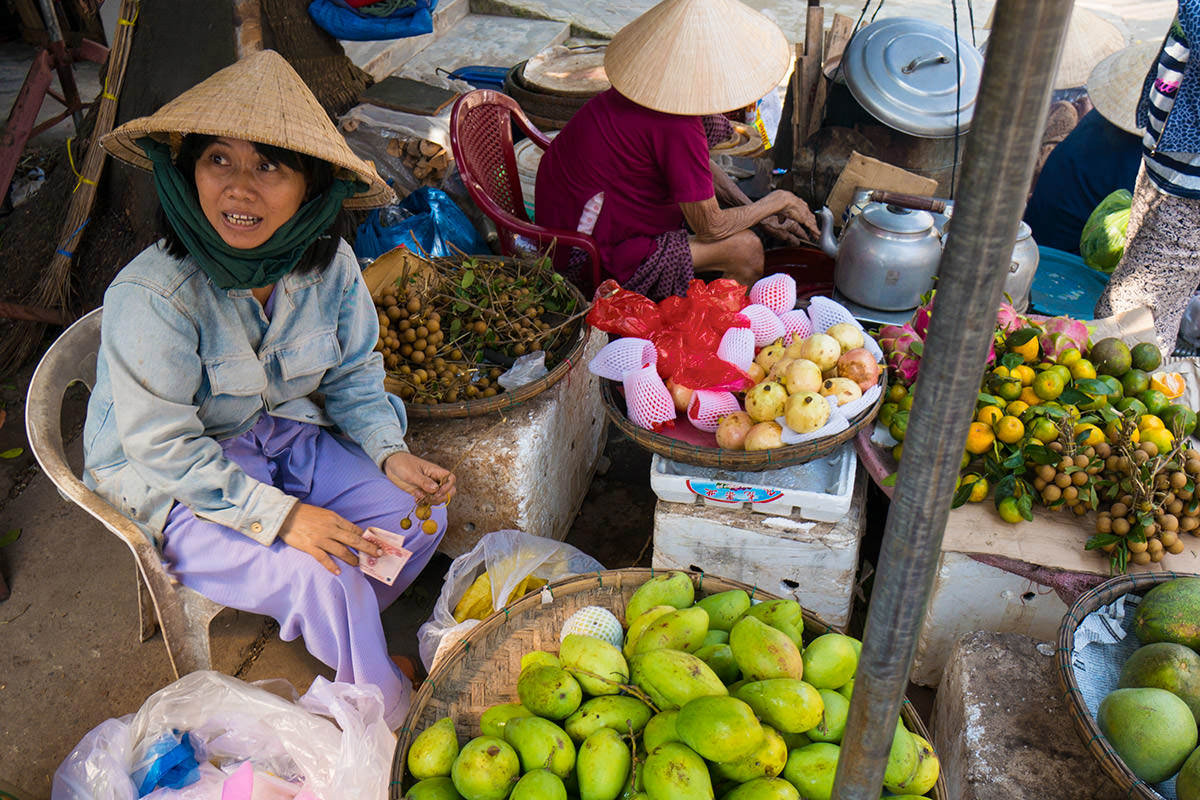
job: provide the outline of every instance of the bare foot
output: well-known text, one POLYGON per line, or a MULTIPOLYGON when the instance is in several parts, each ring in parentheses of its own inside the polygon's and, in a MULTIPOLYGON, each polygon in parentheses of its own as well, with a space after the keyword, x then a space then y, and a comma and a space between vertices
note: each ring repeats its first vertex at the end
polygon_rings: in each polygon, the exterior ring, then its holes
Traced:
POLYGON ((416 685, 416 666, 413 660, 407 656, 393 653, 390 657, 403 674, 412 682, 416 685))

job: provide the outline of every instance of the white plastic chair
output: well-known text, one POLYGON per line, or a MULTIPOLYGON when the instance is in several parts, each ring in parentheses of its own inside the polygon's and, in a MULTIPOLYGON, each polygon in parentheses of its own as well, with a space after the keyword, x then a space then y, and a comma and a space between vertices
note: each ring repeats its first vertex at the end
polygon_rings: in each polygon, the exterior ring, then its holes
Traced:
POLYGON ((63 397, 68 387, 75 382, 83 383, 90 391, 95 384, 97 355, 100 343, 101 310, 97 308, 68 327, 46 352, 34 372, 28 391, 25 419, 28 442, 36 460, 64 497, 76 503, 123 541, 133 554, 139 606, 140 639, 147 642, 157 627, 161 629, 171 664, 177 678, 193 671, 211 669, 209 623, 224 607, 176 581, 165 569, 159 552, 135 524, 97 494, 87 488, 71 469, 66 460, 60 423, 63 397))

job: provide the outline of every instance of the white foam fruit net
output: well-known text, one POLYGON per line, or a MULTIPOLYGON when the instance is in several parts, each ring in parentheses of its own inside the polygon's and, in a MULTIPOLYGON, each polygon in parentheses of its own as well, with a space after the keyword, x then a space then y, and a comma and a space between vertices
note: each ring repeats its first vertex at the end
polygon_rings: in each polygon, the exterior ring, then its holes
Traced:
POLYGON ((769 308, 763 305, 755 304, 750 304, 739 311, 750 321, 755 340, 755 346, 760 348, 784 336, 784 327, 778 316, 769 308))
POLYGON ((753 362, 755 351, 755 336, 751 328, 730 328, 725 331, 717 350, 717 357, 736 366, 743 371, 747 371, 753 362))
POLYGON ((776 422, 782 427, 781 441, 785 444, 795 444, 836 435, 846 430, 850 427, 849 419, 837 404, 837 399, 831 395, 824 397, 830 407, 830 415, 825 425, 814 431, 803 433, 799 433, 793 430, 787 425, 785 416, 777 417, 776 422))
POLYGON ((707 432, 716 432, 720 418, 728 414, 741 410, 740 404, 732 393, 727 391, 696 390, 688 404, 687 413, 688 419, 694 427, 707 432))
POLYGON ((807 312, 811 322, 812 332, 825 332, 834 325, 840 323, 850 323, 862 330, 864 335, 864 347, 879 361, 883 361, 883 352, 881 348, 847 309, 835 301, 827 297, 818 296, 811 298, 807 312))
POLYGON ((797 301, 797 289, 795 280, 789 275, 785 273, 777 273, 758 280, 751 288, 749 292, 749 298, 752 304, 759 304, 767 307, 777 315, 781 315, 794 309, 797 301))
POLYGON ((596 606, 586 606, 573 613, 564 623, 560 633, 560 641, 570 634, 575 634, 591 636, 606 641, 620 650, 623 644, 623 630, 620 622, 611 612, 604 608, 596 606))
POLYGON ((650 364, 628 372, 623 377, 627 414, 630 420, 640 427, 650 430, 655 430, 666 422, 675 420, 676 411, 671 394, 658 374, 655 365, 650 364))
POLYGON ((589 370, 594 374, 607 379, 617 381, 623 380, 625 373, 647 366, 656 364, 657 352, 655 345, 649 340, 633 337, 626 337, 613 340, 604 346, 589 363, 589 370))
POLYGON ((811 336, 813 332, 812 324, 807 314, 804 310, 793 309, 784 313, 779 316, 780 322, 784 325, 785 334, 788 336, 796 334, 803 338, 811 336))

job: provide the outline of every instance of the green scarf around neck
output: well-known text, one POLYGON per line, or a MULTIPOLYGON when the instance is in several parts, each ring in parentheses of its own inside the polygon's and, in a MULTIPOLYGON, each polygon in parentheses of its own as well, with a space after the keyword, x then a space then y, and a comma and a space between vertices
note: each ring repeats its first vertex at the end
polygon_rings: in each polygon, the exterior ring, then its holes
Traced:
POLYGON ((332 223, 346 198, 360 192, 365 186, 359 181, 337 178, 328 191, 308 201, 263 244, 251 249, 241 249, 230 246, 223 240, 205 216, 194 191, 172 160, 169 146, 146 136, 137 141, 152 162, 154 181, 160 203, 170 224, 188 251, 220 289, 252 289, 271 285, 293 270, 307 249, 332 223))

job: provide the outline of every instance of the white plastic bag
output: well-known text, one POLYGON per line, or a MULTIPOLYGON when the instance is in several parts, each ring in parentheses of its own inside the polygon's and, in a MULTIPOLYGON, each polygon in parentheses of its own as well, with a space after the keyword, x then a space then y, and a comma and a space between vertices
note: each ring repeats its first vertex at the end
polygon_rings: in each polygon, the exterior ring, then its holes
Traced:
POLYGON ((426 669, 432 671, 438 657, 463 638, 469 630, 478 624, 478 620, 454 621, 453 608, 479 574, 487 569, 491 580, 493 608, 501 608, 522 580, 531 575, 551 582, 570 575, 604 570, 603 565, 577 548, 554 540, 517 531, 506 530, 484 534, 472 550, 454 559, 444 579, 443 587, 430 618, 418 630, 419 652, 426 669))
POLYGON ((295 699, 295 691, 285 680, 250 684, 215 671, 192 672, 150 696, 136 714, 108 720, 87 734, 54 773, 52 800, 136 800, 138 794, 129 774, 147 749, 165 733, 175 730, 189 732, 198 745, 197 754, 218 767, 249 761, 262 770, 295 783, 322 800, 385 797, 396 740, 384 721, 382 696, 376 686, 329 682, 318 675, 306 695, 295 702, 267 689, 281 687, 295 699))

